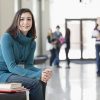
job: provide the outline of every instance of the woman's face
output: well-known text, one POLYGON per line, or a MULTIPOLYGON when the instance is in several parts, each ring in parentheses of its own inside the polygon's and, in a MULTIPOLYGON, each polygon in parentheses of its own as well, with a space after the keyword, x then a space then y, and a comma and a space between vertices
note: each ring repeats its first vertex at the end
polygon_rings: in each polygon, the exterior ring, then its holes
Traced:
POLYGON ((19 20, 19 28, 21 32, 25 35, 27 35, 28 31, 31 29, 32 25, 32 17, 30 13, 26 12, 27 13, 22 13, 22 14, 19 20))

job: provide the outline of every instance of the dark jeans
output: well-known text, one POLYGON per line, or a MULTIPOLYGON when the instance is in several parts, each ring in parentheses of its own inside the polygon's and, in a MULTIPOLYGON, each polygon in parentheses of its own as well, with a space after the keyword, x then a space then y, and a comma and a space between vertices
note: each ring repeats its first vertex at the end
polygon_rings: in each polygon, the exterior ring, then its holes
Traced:
POLYGON ((68 63, 68 66, 70 64, 70 60, 68 56, 69 50, 69 48, 65 48, 66 59, 68 63))
POLYGON ((45 92, 46 84, 43 82, 36 79, 29 78, 17 75, 12 75, 8 78, 7 82, 10 82, 8 83, 13 82, 18 82, 22 83, 22 85, 26 88, 30 90, 29 92, 30 92, 29 96, 30 100, 45 100, 45 92))
POLYGON ((95 48, 96 46, 96 59, 97 69, 97 73, 100 74, 100 44, 96 44, 95 48))
POLYGON ((54 48, 50 50, 51 55, 50 60, 50 65, 51 67, 56 57, 56 49, 54 48))
POLYGON ((59 56, 60 48, 56 48, 56 55, 54 61, 54 65, 57 65, 59 68, 59 61, 60 63, 59 56))

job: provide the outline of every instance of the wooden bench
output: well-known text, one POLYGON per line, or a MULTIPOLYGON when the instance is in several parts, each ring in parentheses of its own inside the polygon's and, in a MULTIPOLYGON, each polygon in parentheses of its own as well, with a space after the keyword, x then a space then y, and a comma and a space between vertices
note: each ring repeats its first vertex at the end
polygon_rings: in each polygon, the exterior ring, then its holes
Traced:
POLYGON ((43 69, 46 68, 46 61, 48 60, 48 56, 44 55, 40 55, 42 56, 36 56, 34 59, 34 64, 38 67, 43 69), (41 66, 42 66, 42 67, 41 68, 41 66))
POLYGON ((24 91, 22 92, 10 93, 0 93, 0 100, 29 100, 29 93, 28 91, 28 95, 26 91, 24 91))
POLYGON ((39 55, 41 56, 36 56, 34 59, 34 63, 35 65, 40 64, 45 64, 48 58, 48 56, 44 55, 39 55))

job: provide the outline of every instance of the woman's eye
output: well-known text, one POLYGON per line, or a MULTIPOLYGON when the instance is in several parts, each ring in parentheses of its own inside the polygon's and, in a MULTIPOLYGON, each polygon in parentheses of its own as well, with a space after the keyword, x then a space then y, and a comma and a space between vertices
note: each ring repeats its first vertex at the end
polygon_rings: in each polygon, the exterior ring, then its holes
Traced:
POLYGON ((25 19, 20 19, 20 21, 21 21, 25 19))
POLYGON ((26 20, 30 20, 32 19, 28 19, 26 20))
POLYGON ((33 19, 29 18, 24 19, 26 18, 20 18, 20 21, 25 21, 23 20, 30 21, 33 19))

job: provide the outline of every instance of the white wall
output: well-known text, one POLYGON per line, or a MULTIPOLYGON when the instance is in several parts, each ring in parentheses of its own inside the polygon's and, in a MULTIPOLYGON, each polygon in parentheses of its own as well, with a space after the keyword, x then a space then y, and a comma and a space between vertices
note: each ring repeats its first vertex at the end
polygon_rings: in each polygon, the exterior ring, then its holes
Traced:
POLYGON ((14 16, 14 0, 0 0, 0 34, 3 34, 9 26, 10 25, 12 20, 14 16))
POLYGON ((50 20, 51 24, 50 25, 53 29, 54 30, 56 25, 59 24, 60 24, 60 26, 64 28, 65 20, 65 18, 75 18, 73 19, 78 18, 95 18, 99 16, 100 16, 99 10, 100 8, 100 0, 82 0, 81 4, 80 1, 81 0, 51 0, 50 5, 50 15, 51 19, 50 20))

